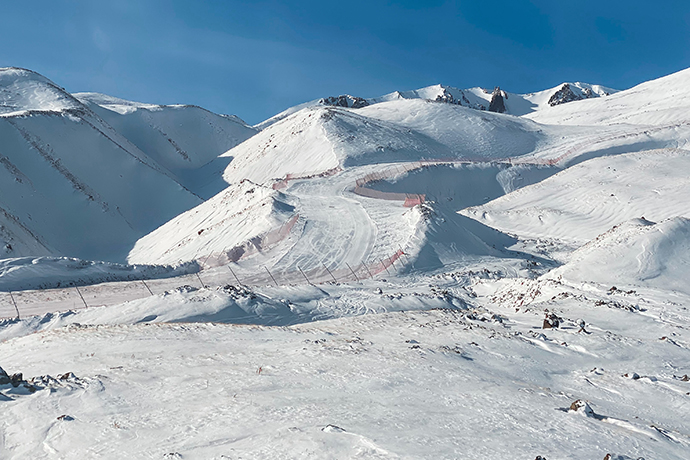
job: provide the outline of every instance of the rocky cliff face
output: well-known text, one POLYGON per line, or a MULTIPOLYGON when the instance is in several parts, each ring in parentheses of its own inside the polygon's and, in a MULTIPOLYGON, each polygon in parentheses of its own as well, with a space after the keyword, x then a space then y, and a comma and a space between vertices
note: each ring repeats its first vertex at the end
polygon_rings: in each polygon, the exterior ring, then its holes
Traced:
POLYGON ((358 108, 365 107, 369 105, 369 103, 366 99, 354 96, 346 95, 342 95, 335 97, 332 96, 320 99, 318 104, 325 105, 353 108, 358 108))
POLYGON ((578 88, 576 93, 569 83, 564 83, 561 88, 552 95, 548 102, 550 106, 554 106, 569 102, 596 97, 593 91, 589 88, 582 89, 578 88))
POLYGON ((493 90, 492 96, 489 107, 488 111, 499 113, 506 113, 506 108, 504 98, 507 99, 508 95, 498 87, 495 87, 494 92, 493 90))

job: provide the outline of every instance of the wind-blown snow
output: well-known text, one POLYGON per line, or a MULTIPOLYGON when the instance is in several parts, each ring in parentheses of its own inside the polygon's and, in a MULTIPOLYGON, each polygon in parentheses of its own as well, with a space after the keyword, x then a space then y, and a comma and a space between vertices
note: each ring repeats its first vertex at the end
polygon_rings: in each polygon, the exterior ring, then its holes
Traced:
POLYGON ((690 297, 690 286, 687 281, 687 275, 690 270, 690 219, 683 217, 674 217, 655 224, 647 220, 636 219, 620 224, 574 252, 569 262, 544 276, 553 279, 561 277, 571 282, 593 282, 625 289, 640 286, 662 290, 679 291, 690 297))
POLYGON ((248 181, 231 186, 211 199, 175 218, 138 241, 128 256, 129 263, 146 263, 167 264, 193 260, 203 261, 211 255, 224 253, 284 224, 294 213, 294 207, 288 203, 289 199, 273 189, 256 185, 248 181))

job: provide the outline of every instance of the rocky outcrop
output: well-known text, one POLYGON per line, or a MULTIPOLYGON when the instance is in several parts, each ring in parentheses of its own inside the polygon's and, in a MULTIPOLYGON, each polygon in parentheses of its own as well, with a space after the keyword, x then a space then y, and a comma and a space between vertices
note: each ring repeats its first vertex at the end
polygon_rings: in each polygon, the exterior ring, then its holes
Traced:
POLYGON ((508 95, 498 87, 495 87, 493 92, 488 111, 499 113, 506 113, 505 99, 507 99, 508 95))
POLYGON ((335 97, 332 96, 320 99, 318 104, 326 105, 342 107, 355 108, 360 108, 368 106, 369 102, 363 98, 347 95, 342 95, 335 97))
POLYGON ((443 92, 436 97, 435 102, 441 102, 458 105, 466 107, 473 108, 479 110, 486 110, 486 107, 480 104, 472 104, 463 91, 459 89, 460 97, 454 97, 449 90, 443 87, 443 92))
MULTIPOLYGON (((574 91, 570 84, 564 83, 561 88, 552 95, 548 102, 550 106, 554 106, 566 103, 599 96, 589 88, 582 89, 581 95, 574 91)), ((608 96, 608 93, 604 94, 608 96)))

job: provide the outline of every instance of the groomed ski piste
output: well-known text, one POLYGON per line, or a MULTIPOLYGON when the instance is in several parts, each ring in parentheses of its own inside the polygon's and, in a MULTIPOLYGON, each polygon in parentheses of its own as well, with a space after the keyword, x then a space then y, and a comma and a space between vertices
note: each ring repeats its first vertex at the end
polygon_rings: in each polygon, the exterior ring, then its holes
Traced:
MULTIPOLYGON (((9 215, 3 235, 15 255, 0 262, 0 356, 1 405, 0 458, 379 458, 604 459, 686 459, 690 450, 690 427, 684 414, 690 405, 690 352, 687 273, 690 266, 689 151, 689 70, 613 94, 550 107, 542 103, 524 116, 497 114, 419 97, 384 98, 358 109, 311 103, 255 127, 256 134, 183 174, 161 159, 180 154, 174 148, 157 157, 146 150, 153 143, 129 142, 165 178, 200 200, 133 241, 131 251, 103 262, 69 258, 44 227, 35 231, 3 201, 9 215), (31 241, 55 241, 42 253, 32 253, 31 241)), ((100 95, 78 95, 76 100, 139 110, 164 110, 100 95)))

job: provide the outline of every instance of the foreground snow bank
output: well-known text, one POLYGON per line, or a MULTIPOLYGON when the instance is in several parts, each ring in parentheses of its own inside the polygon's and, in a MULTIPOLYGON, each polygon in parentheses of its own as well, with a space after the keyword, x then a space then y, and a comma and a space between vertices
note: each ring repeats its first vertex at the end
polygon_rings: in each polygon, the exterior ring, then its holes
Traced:
MULTIPOLYGON (((0 363, 8 373, 23 372, 25 378, 73 373, 80 383, 20 394, 2 386, 4 438, 0 451, 3 458, 27 458, 45 455, 46 450, 56 457, 91 457, 96 449, 100 457, 294 459, 320 458, 437 459, 466 458, 503 459, 566 459, 639 458, 685 459, 690 444, 687 437, 688 423, 677 408, 685 406, 687 382, 672 378, 663 363, 687 363, 688 351, 652 337, 641 340, 612 340, 612 334, 593 327, 591 335, 568 328, 538 332, 512 321, 481 321, 475 312, 437 311, 358 316, 286 328, 207 324, 149 324, 110 326, 73 326, 0 343, 0 363), (585 400, 592 416, 568 408, 585 400), (643 377, 631 381, 622 374, 638 369, 643 377)), ((602 311, 619 322, 614 334, 626 333, 628 311, 602 311)))

